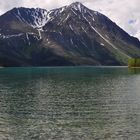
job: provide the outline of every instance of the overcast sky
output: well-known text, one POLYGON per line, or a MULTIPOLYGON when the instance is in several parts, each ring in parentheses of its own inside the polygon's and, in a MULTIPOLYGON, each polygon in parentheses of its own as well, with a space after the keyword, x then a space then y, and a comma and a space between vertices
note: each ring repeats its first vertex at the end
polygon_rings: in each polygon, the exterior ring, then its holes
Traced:
MULTIPOLYGON (((92 9, 100 12, 104 14, 109 17, 109 18, 115 22, 126 31, 131 35, 138 37, 140 40, 140 0, 76 0, 82 3, 86 6, 92 9)), ((51 9, 59 7, 70 4, 71 3, 77 1, 75 0, 2 0, 0 2, 0 14, 2 14, 8 10, 12 9, 14 7, 38 7, 47 9, 51 9)))

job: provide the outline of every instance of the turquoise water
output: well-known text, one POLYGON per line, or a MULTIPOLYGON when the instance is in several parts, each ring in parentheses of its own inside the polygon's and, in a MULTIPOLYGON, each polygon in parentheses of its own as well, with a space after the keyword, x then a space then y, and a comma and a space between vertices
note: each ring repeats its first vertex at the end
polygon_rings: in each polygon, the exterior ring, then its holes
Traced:
POLYGON ((0 71, 0 140, 139 140, 140 138, 140 70, 136 69, 128 70, 128 68, 122 67, 71 67, 67 68, 1 68, 0 71))

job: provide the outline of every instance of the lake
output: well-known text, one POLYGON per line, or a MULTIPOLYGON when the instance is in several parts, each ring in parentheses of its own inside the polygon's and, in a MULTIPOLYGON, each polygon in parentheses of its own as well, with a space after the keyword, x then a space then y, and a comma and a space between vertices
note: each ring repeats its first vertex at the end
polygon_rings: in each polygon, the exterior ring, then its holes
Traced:
POLYGON ((73 67, 43 68, 1 68, 0 71, 0 140, 139 140, 140 138, 140 69, 129 69, 125 67, 73 67))

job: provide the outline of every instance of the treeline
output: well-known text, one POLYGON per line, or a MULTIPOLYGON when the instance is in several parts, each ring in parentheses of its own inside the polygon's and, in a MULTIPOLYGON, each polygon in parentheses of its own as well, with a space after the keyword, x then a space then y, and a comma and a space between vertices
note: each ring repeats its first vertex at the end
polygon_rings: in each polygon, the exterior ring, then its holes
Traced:
POLYGON ((131 58, 130 60, 129 58, 128 66, 131 67, 140 67, 140 58, 131 58))

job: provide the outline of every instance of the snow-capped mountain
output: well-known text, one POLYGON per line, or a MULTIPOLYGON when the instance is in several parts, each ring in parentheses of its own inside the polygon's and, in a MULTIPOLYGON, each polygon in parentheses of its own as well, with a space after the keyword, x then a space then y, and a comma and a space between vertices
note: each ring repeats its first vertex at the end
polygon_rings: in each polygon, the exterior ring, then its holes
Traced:
POLYGON ((36 8, 37 9, 31 8, 33 9, 26 8, 20 7, 22 8, 15 8, 13 9, 13 13, 19 21, 20 21, 33 27, 34 28, 39 29, 37 28, 41 28, 49 21, 50 21, 63 11, 65 9, 64 7, 62 8, 49 11, 48 11, 44 9, 36 8))
POLYGON ((100 13, 89 9, 80 3, 76 2, 64 7, 48 11, 48 10, 37 8, 15 8, 9 11, 0 17, 0 65, 5 66, 34 66, 67 65, 126 65, 129 58, 134 57, 140 57, 140 43, 138 39, 130 36, 107 17, 100 13))
POLYGON ((36 8, 37 9, 32 8, 34 9, 20 8, 15 8, 13 12, 13 13, 19 21, 20 21, 31 26, 35 28, 39 28, 45 25, 47 21, 48 19, 49 21, 49 18, 48 11, 44 9, 36 8))

